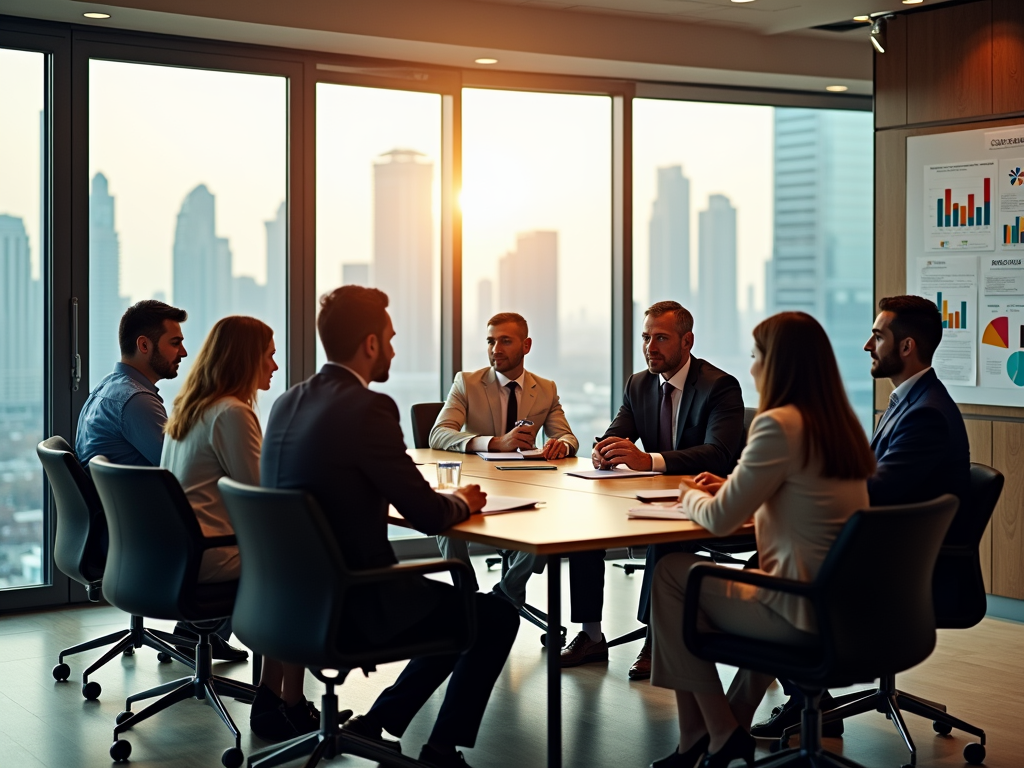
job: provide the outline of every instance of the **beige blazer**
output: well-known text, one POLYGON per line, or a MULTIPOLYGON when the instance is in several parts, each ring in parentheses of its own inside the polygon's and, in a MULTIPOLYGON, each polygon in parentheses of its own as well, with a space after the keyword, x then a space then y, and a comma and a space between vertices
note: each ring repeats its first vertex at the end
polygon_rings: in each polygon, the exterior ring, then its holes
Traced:
MULTIPOLYGON (((430 432, 429 443, 432 449, 465 452, 467 444, 472 438, 483 435, 499 436, 505 433, 505 412, 501 405, 500 391, 501 387, 493 368, 489 367, 471 372, 460 372, 456 376, 446 402, 430 432)), ((577 452, 579 445, 571 430, 559 401, 555 383, 526 371, 524 375, 523 390, 518 407, 518 418, 532 421, 543 429, 544 439, 555 438, 564 442, 570 447, 570 456, 577 452)))
MULTIPOLYGON (((869 507, 866 481, 822 478, 820 461, 813 458, 804 467, 803 420, 797 407, 789 405, 760 413, 751 424, 748 441, 737 466, 714 497, 700 490, 690 490, 683 496, 682 505, 690 518, 716 535, 727 535, 735 530, 753 515, 759 556, 759 570, 773 576, 806 582, 814 580, 827 553, 846 520, 857 510, 869 507)), ((811 606, 804 598, 728 582, 728 595, 744 599, 759 599, 802 631, 817 632, 817 624, 811 606)))

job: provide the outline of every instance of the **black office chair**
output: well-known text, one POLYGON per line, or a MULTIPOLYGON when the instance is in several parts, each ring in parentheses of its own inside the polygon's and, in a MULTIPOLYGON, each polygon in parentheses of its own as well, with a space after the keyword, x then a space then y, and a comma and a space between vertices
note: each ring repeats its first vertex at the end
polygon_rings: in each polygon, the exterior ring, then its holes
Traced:
POLYGON ((463 586, 464 621, 448 624, 436 637, 409 632, 384 642, 369 643, 353 633, 345 611, 348 596, 363 587, 430 573, 450 572, 456 584, 469 582, 455 577, 470 568, 456 559, 421 561, 356 572, 348 570, 332 530, 314 499, 304 492, 255 488, 224 478, 218 484, 232 520, 240 547, 242 570, 234 614, 234 630, 247 646, 271 658, 308 667, 326 685, 321 705, 321 730, 250 755, 249 768, 269 768, 310 754, 306 768, 345 752, 387 765, 411 767, 423 764, 339 728, 349 711, 339 718, 336 688, 353 668, 372 672, 377 665, 419 656, 456 653, 469 649, 475 637, 473 590, 463 586))
MULTIPOLYGON (((981 571, 979 546, 1004 484, 1004 476, 995 469, 979 463, 972 463, 970 468, 971 486, 971 502, 959 510, 939 554, 933 577, 933 600, 937 629, 960 629, 974 627, 985 615, 987 608, 986 593, 981 571)), ((880 678, 878 688, 837 697, 834 708, 823 714, 823 722, 832 722, 866 712, 877 711, 886 714, 895 724, 910 751, 912 765, 916 760, 916 746, 904 725, 901 713, 905 711, 932 720, 935 733, 947 736, 954 727, 978 737, 981 743, 968 743, 963 750, 964 759, 971 764, 981 764, 985 757, 985 731, 947 714, 945 705, 917 697, 896 689, 895 675, 885 675, 880 678)))
MULTIPOLYGON (((81 466, 70 445, 59 435, 38 443, 36 451, 52 490, 56 510, 55 563, 62 572, 85 587, 90 602, 101 601, 101 584, 107 557, 107 526, 101 502, 91 479, 81 466)), ((82 677, 82 692, 85 699, 96 700, 102 692, 100 683, 89 680, 89 676, 119 654, 131 655, 135 649, 147 646, 156 650, 160 661, 169 661, 173 658, 190 665, 194 662, 176 649, 175 644, 193 645, 190 640, 157 630, 145 628, 142 617, 133 615, 130 619, 130 627, 62 650, 52 673, 55 680, 62 683, 69 678, 71 670, 64 657, 106 646, 113 646, 84 671, 82 677)))
POLYGON ((204 537, 193 510, 176 478, 167 470, 153 467, 133 467, 111 464, 102 457, 94 457, 89 466, 107 518, 110 542, 102 595, 113 605, 131 614, 191 623, 200 638, 196 645, 194 674, 127 697, 125 710, 117 716, 110 756, 116 763, 128 760, 132 745, 118 735, 180 701, 194 698, 205 701, 216 711, 234 737, 235 745, 224 752, 221 761, 226 768, 237 768, 243 763, 239 731, 219 696, 231 696, 251 703, 255 695, 255 687, 212 674, 211 636, 233 610, 238 582, 199 583, 198 576, 203 553, 208 549, 236 544, 235 536, 204 537), (158 696, 162 697, 139 712, 131 713, 132 703, 158 696))
POLYGON ((429 435, 444 404, 443 402, 414 403, 411 407, 411 415, 414 447, 418 449, 429 448, 429 435))
POLYGON ((930 502, 857 511, 842 528, 813 582, 809 583, 768 576, 762 573, 699 564, 691 567, 687 584, 683 628, 686 647, 701 659, 779 676, 791 680, 804 696, 799 748, 785 749, 754 764, 759 768, 799 765, 840 768, 859 768, 854 761, 822 749, 820 699, 825 690, 898 673, 919 663, 930 655, 936 643, 935 620, 931 599, 933 571, 941 543, 959 504, 955 496, 946 494, 930 502), (702 582, 709 577, 803 597, 814 607, 819 633, 813 646, 791 646, 716 631, 704 633, 698 629, 699 599, 702 582))

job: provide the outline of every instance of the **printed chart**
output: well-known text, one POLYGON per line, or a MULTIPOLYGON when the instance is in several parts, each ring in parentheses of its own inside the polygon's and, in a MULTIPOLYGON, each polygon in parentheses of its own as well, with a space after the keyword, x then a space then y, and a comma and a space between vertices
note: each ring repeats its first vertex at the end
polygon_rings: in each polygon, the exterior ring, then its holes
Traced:
POLYGON ((1024 250, 1024 188, 1024 158, 1000 160, 1000 167, 998 193, 1000 234, 999 241, 1000 249, 1005 251, 1024 250))
POLYGON ((982 333, 980 350, 981 362, 981 385, 1007 389, 1024 388, 1024 300, 1018 298, 1008 301, 1000 301, 987 298, 983 310, 984 329, 982 333))
POLYGON ((993 222, 992 189, 995 161, 932 166, 925 167, 925 248, 930 251, 973 251, 993 249, 995 227, 993 222))

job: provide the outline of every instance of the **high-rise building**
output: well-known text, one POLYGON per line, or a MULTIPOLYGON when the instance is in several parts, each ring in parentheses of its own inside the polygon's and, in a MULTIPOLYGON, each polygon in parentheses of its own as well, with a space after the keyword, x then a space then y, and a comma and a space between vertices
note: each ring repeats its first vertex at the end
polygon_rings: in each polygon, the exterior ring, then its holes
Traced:
POLYGON ((691 301, 690 268, 690 181, 682 172, 682 167, 676 165, 657 169, 657 197, 653 204, 649 227, 649 304, 663 300, 675 300, 688 308, 691 301))
POLYGON ((201 183, 187 195, 178 214, 173 251, 173 303, 188 312, 189 318, 186 333, 196 351, 217 319, 231 313, 234 290, 232 278, 232 255, 227 239, 216 236, 215 196, 201 183))
POLYGON ((433 221, 433 165, 420 153, 410 150, 396 149, 383 154, 374 165, 374 221, 373 274, 376 287, 388 294, 390 313, 397 334, 394 343, 397 353, 391 369, 397 372, 428 372, 438 370, 439 362, 435 335, 434 278, 433 259, 435 240, 433 221))
POLYGON ((493 282, 489 279, 480 279, 477 285, 477 319, 471 335, 476 337, 483 333, 486 327, 488 320, 495 314, 493 301, 494 299, 494 291, 493 282))
POLYGON ((518 312, 527 319, 534 347, 527 358, 527 367, 545 377, 555 377, 559 369, 558 253, 558 232, 537 230, 518 234, 516 249, 499 259, 499 305, 495 308, 497 312, 518 312))
POLYGON ((231 313, 255 317, 262 320, 270 326, 278 336, 283 338, 284 332, 283 317, 277 325, 269 319, 267 311, 268 285, 260 284, 252 276, 240 275, 232 278, 233 296, 231 307, 231 313))
POLYGON ((115 219, 115 199, 109 192, 108 180, 102 172, 93 177, 89 202, 89 260, 90 300, 89 321, 89 360, 90 380, 95 382, 110 372, 121 356, 118 340, 120 318, 128 305, 128 298, 120 294, 120 248, 115 219))
POLYGON ((861 348, 872 323, 873 195, 873 147, 871 114, 851 111, 776 108, 774 119, 774 246, 766 277, 766 313, 784 310, 803 310, 815 316, 828 331, 851 401, 865 425, 870 425, 872 406, 872 385, 867 357, 861 348))
POLYGON ((42 404, 43 367, 42 362, 42 329, 43 322, 40 281, 32 279, 30 245, 23 218, 0 214, 0 338, 3 342, 0 346, 0 415, 42 404))
POLYGON ((371 286, 370 275, 370 264, 364 262, 360 263, 343 263, 341 266, 341 279, 342 285, 357 285, 367 287, 371 286))
POLYGON ((737 355, 739 336, 737 293, 737 212, 727 197, 719 194, 711 194, 708 200, 708 209, 699 213, 698 243, 699 293, 698 311, 695 315, 696 339, 703 354, 715 361, 737 355))
POLYGON ((286 203, 282 201, 273 220, 265 222, 266 234, 266 283, 264 287, 264 315, 259 315, 274 331, 279 340, 285 339, 287 316, 287 207, 286 203))

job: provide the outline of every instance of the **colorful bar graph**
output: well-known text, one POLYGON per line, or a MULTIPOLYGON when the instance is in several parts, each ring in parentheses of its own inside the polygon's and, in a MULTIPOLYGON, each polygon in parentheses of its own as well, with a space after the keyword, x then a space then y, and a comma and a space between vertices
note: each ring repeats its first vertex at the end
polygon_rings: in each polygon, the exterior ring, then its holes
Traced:
POLYGON ((964 227, 987 226, 991 225, 991 179, 985 177, 981 204, 977 205, 976 193, 968 193, 966 201, 954 202, 952 188, 946 188, 942 198, 936 198, 936 227, 964 227))
MULTIPOLYGON (((950 311, 948 300, 943 299, 942 292, 937 292, 936 304, 940 310, 943 328, 964 330, 968 327, 967 318, 967 301, 961 301, 959 311, 950 311)), ((1022 326, 1022 342, 1024 342, 1024 325, 1022 326)), ((1022 343, 1022 348, 1024 348, 1024 343, 1022 343)))

